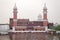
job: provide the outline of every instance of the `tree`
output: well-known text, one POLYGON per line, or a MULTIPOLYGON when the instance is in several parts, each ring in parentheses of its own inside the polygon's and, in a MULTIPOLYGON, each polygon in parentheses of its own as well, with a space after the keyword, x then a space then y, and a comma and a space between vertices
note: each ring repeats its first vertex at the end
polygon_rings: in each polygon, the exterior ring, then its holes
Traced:
POLYGON ((60 25, 58 25, 54 28, 56 31, 60 31, 60 25))

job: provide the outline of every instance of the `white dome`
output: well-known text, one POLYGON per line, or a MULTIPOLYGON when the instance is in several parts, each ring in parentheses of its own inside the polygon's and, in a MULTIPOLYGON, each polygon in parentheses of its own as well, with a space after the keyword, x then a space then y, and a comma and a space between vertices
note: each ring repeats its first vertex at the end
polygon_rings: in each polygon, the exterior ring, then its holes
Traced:
POLYGON ((42 15, 39 14, 38 17, 38 21, 42 20, 42 15))

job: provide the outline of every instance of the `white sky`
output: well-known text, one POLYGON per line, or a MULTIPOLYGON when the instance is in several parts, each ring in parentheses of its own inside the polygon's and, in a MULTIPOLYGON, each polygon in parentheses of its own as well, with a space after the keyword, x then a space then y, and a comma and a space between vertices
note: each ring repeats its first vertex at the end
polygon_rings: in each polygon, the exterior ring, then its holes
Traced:
POLYGON ((60 23, 60 0, 0 0, 0 23, 9 23, 9 18, 13 17, 13 11, 12 13, 13 9, 13 8, 15 4, 16 3, 18 10, 18 18, 29 18, 31 20, 37 20, 37 16, 40 14, 43 15, 42 11, 44 10, 42 10, 45 2, 46 2, 48 10, 48 14, 47 12, 48 16, 48 18, 49 22, 60 23))

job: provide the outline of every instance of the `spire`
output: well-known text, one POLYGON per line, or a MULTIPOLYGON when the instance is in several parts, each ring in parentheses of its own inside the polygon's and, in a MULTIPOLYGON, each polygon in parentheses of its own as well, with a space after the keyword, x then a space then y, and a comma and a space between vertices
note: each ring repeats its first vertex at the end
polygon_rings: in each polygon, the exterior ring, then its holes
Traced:
POLYGON ((17 9, 16 3, 15 2, 14 9, 18 10, 17 9))
POLYGON ((16 4, 15 3, 13 10, 13 18, 16 19, 17 19, 17 13, 18 13, 16 4))
POLYGON ((46 3, 44 4, 43 13, 43 19, 46 20, 47 20, 47 10, 46 3))
POLYGON ((45 2, 44 7, 43 9, 47 9, 46 3, 45 2))
POLYGON ((13 9, 13 13, 17 13, 18 12, 17 9, 16 2, 13 9))

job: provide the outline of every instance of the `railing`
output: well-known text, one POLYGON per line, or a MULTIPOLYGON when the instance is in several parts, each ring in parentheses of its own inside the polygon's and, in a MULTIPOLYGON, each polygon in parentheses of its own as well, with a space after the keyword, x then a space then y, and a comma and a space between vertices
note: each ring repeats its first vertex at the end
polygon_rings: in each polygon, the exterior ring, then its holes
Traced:
POLYGON ((20 30, 22 31, 8 31, 11 32, 45 32, 47 31, 42 31, 36 30, 38 31, 34 30, 24 30, 26 31, 20 30))

